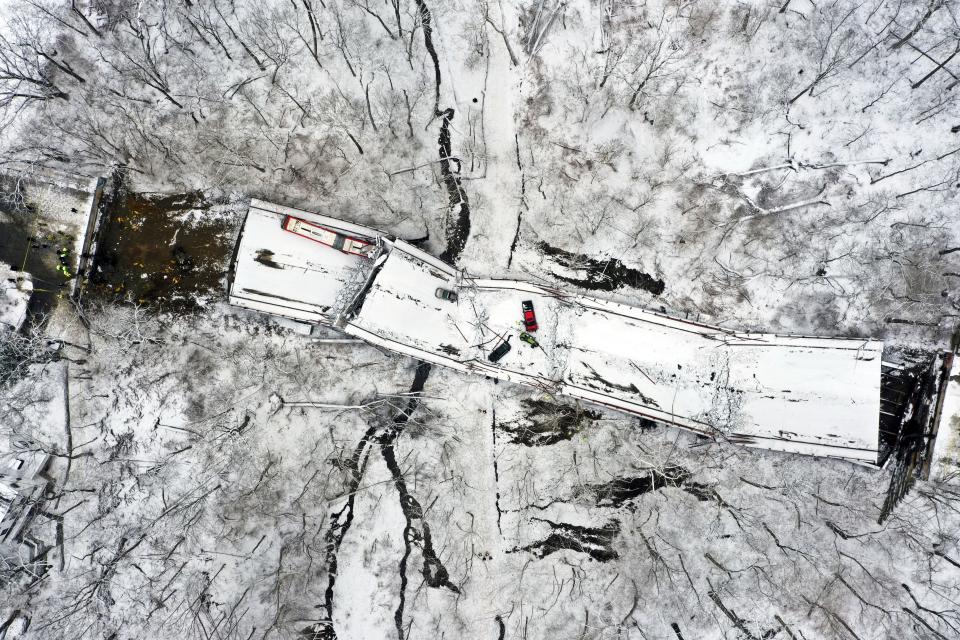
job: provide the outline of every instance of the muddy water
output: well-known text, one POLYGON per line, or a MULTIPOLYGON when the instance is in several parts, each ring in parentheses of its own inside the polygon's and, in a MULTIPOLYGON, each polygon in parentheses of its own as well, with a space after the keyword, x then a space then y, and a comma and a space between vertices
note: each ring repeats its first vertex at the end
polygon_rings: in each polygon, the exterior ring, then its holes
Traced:
POLYGON ((231 254, 233 233, 239 218, 214 215, 211 204, 199 193, 168 195, 121 193, 107 201, 103 229, 91 275, 90 293, 112 300, 129 300, 156 305, 166 309, 189 310, 197 308, 203 301, 224 296, 223 280, 227 271, 231 254))
POLYGON ((6 219, 0 218, 0 261, 31 274, 34 290, 30 305, 30 314, 41 315, 50 312, 59 300, 69 296, 69 279, 57 270, 59 262, 57 251, 60 247, 73 247, 75 239, 62 232, 52 230, 41 220, 32 214, 27 215, 11 214, 6 219))

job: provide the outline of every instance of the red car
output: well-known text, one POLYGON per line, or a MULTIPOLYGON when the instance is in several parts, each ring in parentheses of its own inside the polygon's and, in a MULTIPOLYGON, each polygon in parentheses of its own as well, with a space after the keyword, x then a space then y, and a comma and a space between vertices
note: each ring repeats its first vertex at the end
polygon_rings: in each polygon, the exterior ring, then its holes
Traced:
POLYGON ((522 301, 523 320, 526 331, 531 333, 537 331, 538 327, 536 316, 534 310, 532 301, 522 301))

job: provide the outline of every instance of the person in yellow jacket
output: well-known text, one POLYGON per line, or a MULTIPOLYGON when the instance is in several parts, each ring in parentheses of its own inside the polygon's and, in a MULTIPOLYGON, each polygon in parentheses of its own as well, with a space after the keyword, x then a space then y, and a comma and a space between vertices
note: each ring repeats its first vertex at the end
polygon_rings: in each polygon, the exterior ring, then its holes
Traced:
POLYGON ((57 267, 57 271, 64 275, 65 278, 69 279, 73 277, 73 273, 69 265, 69 249, 61 246, 57 253, 59 263, 57 267))

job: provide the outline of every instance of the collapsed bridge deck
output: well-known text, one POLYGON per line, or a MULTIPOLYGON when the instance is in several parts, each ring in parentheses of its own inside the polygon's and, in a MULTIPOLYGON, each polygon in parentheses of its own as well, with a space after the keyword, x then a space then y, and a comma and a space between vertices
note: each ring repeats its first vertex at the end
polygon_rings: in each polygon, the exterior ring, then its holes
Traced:
POLYGON ((520 281, 473 278, 408 244, 374 230, 253 200, 245 231, 240 243, 230 293, 232 303, 300 320, 332 325, 353 336, 406 355, 467 372, 479 373, 618 409, 661 422, 755 447, 839 458, 874 464, 878 463, 882 342, 872 340, 738 333, 592 297, 520 281), (352 256, 279 230, 281 216, 305 214, 333 228, 380 243, 375 259, 352 256), (535 335, 540 346, 532 347, 517 339, 522 330, 521 301, 533 301, 540 325, 535 335), (486 355, 509 335, 512 349, 495 364, 486 355), (437 287, 456 291, 459 299, 453 303, 436 297, 437 287), (313 306, 309 313, 297 302, 298 296, 313 306), (266 265, 262 256, 275 256, 266 265))

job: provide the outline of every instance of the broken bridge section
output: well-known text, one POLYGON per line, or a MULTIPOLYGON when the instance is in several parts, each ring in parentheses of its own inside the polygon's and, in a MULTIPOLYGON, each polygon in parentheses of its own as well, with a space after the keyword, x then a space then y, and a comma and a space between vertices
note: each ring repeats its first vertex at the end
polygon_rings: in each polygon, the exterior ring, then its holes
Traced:
POLYGON ((309 324, 332 324, 339 312, 355 302, 355 295, 361 290, 376 264, 375 259, 339 251, 283 229, 283 220, 289 215, 348 236, 376 243, 383 233, 374 229, 349 223, 319 214, 253 199, 238 240, 229 275, 229 302, 234 305, 309 324))
POLYGON ((403 243, 394 243, 366 294, 363 308, 355 317, 343 319, 343 331, 397 352, 467 372, 478 373, 558 393, 753 447, 849 459, 876 465, 879 451, 880 377, 882 343, 876 341, 737 333, 587 296, 573 294, 520 281, 471 278, 403 243), (525 345, 517 339, 522 329, 521 302, 532 301, 538 316, 537 347, 525 345), (514 347, 497 363, 486 359, 491 350, 510 336, 514 347), (435 298, 436 288, 455 289, 460 299, 453 303, 435 298))
POLYGON ((232 302, 265 271, 296 274, 292 282, 262 276, 255 287, 264 294, 256 306, 242 300, 243 305, 319 325, 329 325, 381 347, 431 363, 522 384, 748 446, 879 464, 881 446, 879 435, 882 343, 874 340, 739 333, 564 290, 520 281, 475 278, 403 241, 379 234, 374 230, 314 214, 320 223, 381 244, 376 260, 348 256, 336 249, 289 234, 277 240, 289 255, 283 259, 275 248, 270 262, 298 265, 279 269, 257 261, 251 251, 267 233, 278 234, 285 209, 254 200, 239 251, 231 293, 232 302), (523 326, 520 303, 531 300, 537 312, 536 346, 519 340, 523 326), (322 294, 327 308, 306 314, 291 311, 291 298, 317 304, 322 294), (496 363, 488 361, 489 352, 509 338, 513 347, 496 363), (454 302, 436 297, 437 289, 453 290, 459 298, 454 302), (253 210, 268 211, 274 218, 255 216, 253 210), (340 263, 363 259, 364 265, 345 266, 340 263))

